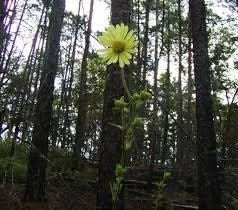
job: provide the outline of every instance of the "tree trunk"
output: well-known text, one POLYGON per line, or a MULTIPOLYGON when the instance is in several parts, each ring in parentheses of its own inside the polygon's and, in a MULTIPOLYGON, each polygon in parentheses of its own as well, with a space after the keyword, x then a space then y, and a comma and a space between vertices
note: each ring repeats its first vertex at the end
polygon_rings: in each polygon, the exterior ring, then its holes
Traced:
POLYGON ((79 169, 79 165, 81 156, 81 149, 83 145, 85 138, 86 129, 87 125, 86 120, 88 106, 87 97, 87 70, 88 66, 87 59, 89 52, 89 48, 91 32, 91 28, 92 18, 93 12, 94 0, 91 0, 90 7, 88 25, 87 31, 85 39, 85 46, 82 60, 80 76, 79 93, 78 104, 78 115, 76 121, 76 129, 74 150, 73 157, 73 169, 79 169))
POLYGON ((162 144, 161 163, 163 165, 165 165, 168 149, 168 140, 169 122, 170 103, 170 57, 171 51, 170 28, 170 11, 168 8, 167 21, 167 31, 168 35, 167 46, 167 66, 165 82, 166 91, 165 94, 165 106, 163 112, 164 119, 163 120, 163 131, 162 140, 163 138, 162 144))
POLYGON ((186 117, 186 129, 187 133, 186 142, 184 150, 185 150, 184 157, 184 169, 190 177, 194 177, 196 175, 195 168, 195 160, 194 151, 195 147, 194 149, 195 144, 192 142, 194 141, 193 136, 193 129, 192 114, 193 116, 192 109, 192 99, 193 89, 192 70, 192 45, 191 28, 190 17, 188 17, 188 22, 189 20, 188 27, 188 70, 187 87, 188 91, 187 93, 187 97, 186 112, 187 110, 186 117))
MULTIPOLYGON (((152 186, 153 170, 155 158, 156 148, 157 143, 159 144, 161 143, 156 141, 158 141, 158 114, 158 75, 159 61, 161 54, 162 56, 163 48, 164 26, 164 15, 162 18, 161 42, 161 46, 160 53, 158 56, 158 51, 159 39, 158 35, 159 25, 159 0, 156 0, 156 24, 155 39, 154 58, 155 62, 154 67, 154 79, 153 84, 154 82, 153 90, 153 94, 154 94, 153 98, 152 127, 152 132, 150 146, 151 157, 150 160, 150 168, 148 184, 148 189, 152 190, 152 186)), ((164 0, 163 2, 163 12, 164 10, 164 0)), ((158 151, 158 156, 160 155, 160 151, 158 151)))
MULTIPOLYGON (((0 3, 0 62, 2 59, 2 51, 4 43, 5 36, 4 21, 6 13, 6 5, 4 0, 1 0, 0 3)), ((1 69, 0 68, 0 73, 2 73, 1 69)))
POLYGON ((23 88, 21 99, 20 108, 20 112, 23 116, 22 119, 23 123, 22 134, 23 139, 26 140, 25 138, 25 134, 28 127, 29 127, 30 111, 31 110, 34 103, 32 103, 32 91, 31 93, 33 82, 33 76, 36 64, 37 58, 37 53, 38 53, 37 49, 39 49, 39 46, 37 46, 37 42, 39 42, 40 26, 41 28, 43 18, 45 11, 45 6, 44 8, 43 6, 42 11, 37 28, 37 29, 34 36, 29 54, 23 72, 23 78, 27 85, 23 88))
POLYGON ((178 20, 179 18, 178 25, 179 30, 178 33, 178 43, 179 47, 178 62, 179 60, 178 83, 177 102, 177 124, 178 122, 177 131, 177 152, 176 156, 177 162, 176 162, 178 174, 181 177, 183 177, 184 171, 183 169, 184 165, 183 163, 184 159, 185 152, 184 149, 185 148, 183 132, 181 128, 182 125, 183 127, 183 110, 182 87, 182 30, 181 11, 181 0, 178 0, 178 20))
POLYGON ((198 163, 198 175, 199 197, 199 209, 204 210, 221 210, 220 189, 218 180, 217 167, 216 140, 213 117, 213 109, 211 93, 210 71, 209 67, 208 44, 208 35, 206 29, 206 10, 204 0, 190 0, 189 3, 192 31, 193 47, 194 57, 193 55, 195 76, 196 98, 196 107, 197 129, 197 141, 198 163))
MULTIPOLYGON (((30 119, 33 118, 33 114, 35 111, 35 107, 38 90, 40 88, 38 88, 40 81, 40 76, 41 70, 43 66, 44 58, 44 54, 46 46, 46 30, 47 30, 45 26, 41 33, 41 36, 39 40, 39 47, 37 55, 37 65, 35 66, 36 72, 36 73, 33 86, 32 99, 32 103, 29 112, 28 117, 30 118, 26 119, 25 125, 23 126, 22 133, 22 139, 24 139, 25 140, 28 133, 29 127, 27 124, 30 119)), ((42 25, 46 26, 48 17, 49 16, 48 11, 49 7, 46 11, 44 19, 44 24, 42 25)))
POLYGON ((27 176, 27 181, 25 195, 25 200, 44 200, 46 197, 46 169, 47 165, 48 145, 48 140, 50 128, 52 113, 53 94, 54 88, 54 82, 56 74, 59 47, 62 27, 63 27, 63 21, 65 5, 65 0, 54 0, 53 2, 51 15, 50 16, 49 31, 47 40, 47 44, 45 53, 45 57, 41 79, 40 89, 38 94, 36 107, 35 114, 33 131, 32 144, 29 156, 27 176))
MULTIPOLYGON (((10 43, 10 36, 7 36, 5 35, 10 34, 12 25, 13 25, 13 22, 16 17, 17 2, 16 0, 12 1, 11 0, 9 4, 7 0, 5 4, 5 17, 4 15, 2 22, 3 20, 4 34, 3 43, 2 56, 0 62, 1 70, 2 70, 5 57, 7 57, 6 55, 8 44, 9 41, 10 43), (7 17, 9 17, 9 21, 7 23, 7 17), (11 10, 11 15, 9 15, 9 13, 11 10)), ((3 0, 2 2, 4 2, 3 0)), ((1 72, 2 74, 2 71, 1 72)))
MULTIPOLYGON (((107 69, 107 74, 104 95, 103 113, 102 120, 102 127, 100 148, 99 167, 99 176, 97 196, 97 209, 104 210, 112 210, 112 200, 110 188, 110 184, 113 180, 115 176, 115 170, 116 164, 120 162, 121 156, 121 133, 120 129, 113 127, 110 123, 120 124, 121 120, 120 117, 120 113, 113 111, 114 104, 114 100, 119 98, 123 95, 124 91, 122 85, 120 71, 119 66, 116 64, 112 65, 109 65, 107 69)), ((115 25, 116 24, 123 23, 128 25, 130 18, 130 1, 126 0, 111 0, 111 23, 115 25)), ((122 201, 120 210, 125 209, 122 201)))
POLYGON ((70 104, 72 100, 72 91, 74 76, 75 55, 76 53, 78 38, 79 34, 79 30, 81 26, 80 21, 80 12, 81 8, 82 0, 80 0, 78 4, 78 12, 77 17, 76 26, 74 34, 74 39, 72 49, 71 59, 70 66, 70 71, 69 82, 67 88, 67 93, 65 97, 65 125, 68 130, 68 133, 70 137, 68 137, 68 143, 72 143, 73 145, 73 137, 71 132, 70 123, 70 115, 69 117, 70 109, 70 104))
POLYGON ((13 51, 15 46, 16 40, 19 34, 22 21, 23 21, 23 17, 25 13, 26 8, 28 4, 28 0, 26 0, 23 7, 19 22, 14 36, 10 50, 9 54, 8 52, 8 57, 6 61, 6 63, 4 67, 4 71, 7 71, 7 69, 9 66, 12 56, 13 51))
MULTIPOLYGON (((148 60, 148 44, 149 40, 148 36, 149 28, 149 17, 151 4, 151 0, 146 0, 145 5, 145 17, 144 34, 142 50, 142 59, 141 57, 142 63, 142 68, 143 66, 142 74, 142 78, 138 78, 142 80, 140 82, 139 80, 139 85, 139 86, 141 86, 136 88, 143 89, 144 89, 146 85, 146 79, 148 60)), ((135 129, 135 142, 137 143, 138 147, 138 152, 137 156, 138 160, 137 159, 138 163, 140 163, 142 159, 144 146, 145 138, 145 133, 144 129, 140 128, 141 129, 135 129)), ((139 116, 144 117, 145 117, 146 108, 144 103, 138 110, 139 116)))
MULTIPOLYGON (((10 55, 11 49, 8 55, 7 54, 7 50, 9 45, 8 42, 10 42, 10 37, 12 36, 4 36, 2 50, 1 48, 0 65, 0 75, 1 73, 0 82, 0 89, 2 88, 4 79, 6 74, 6 67, 4 68, 5 57, 6 58, 10 59, 10 55)), ((12 0, 9 7, 10 8, 12 9, 12 14, 9 21, 8 26, 5 25, 6 21, 6 17, 4 20, 3 18, 3 25, 5 28, 4 34, 10 34, 11 30, 11 27, 14 25, 13 22, 16 16, 16 6, 17 8, 16 0, 13 2, 12 0), (12 5, 13 3, 13 7, 12 5)), ((20 28, 22 18, 24 13, 24 11, 23 11, 17 27, 17 29, 15 33, 15 36, 12 45, 12 47, 15 43, 15 38, 17 35, 19 31, 19 26, 20 28)), ((27 1, 24 4, 24 8, 26 7, 27 1)), ((7 5, 6 7, 8 8, 7 5)))

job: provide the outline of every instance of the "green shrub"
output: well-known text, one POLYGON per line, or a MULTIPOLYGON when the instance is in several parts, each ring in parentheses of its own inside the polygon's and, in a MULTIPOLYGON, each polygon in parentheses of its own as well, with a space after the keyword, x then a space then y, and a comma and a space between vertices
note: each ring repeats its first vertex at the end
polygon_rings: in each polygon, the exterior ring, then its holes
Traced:
POLYGON ((7 139, 5 140, 3 140, 0 144, 0 175, 1 177, 5 176, 5 173, 8 176, 12 176, 12 174, 14 178, 20 179, 25 178, 26 173, 27 157, 27 147, 25 144, 21 144, 17 143, 16 146, 16 152, 14 156, 15 157, 9 157, 9 152, 11 148, 11 140, 7 139))
POLYGON ((238 198, 233 197, 232 200, 231 204, 234 208, 238 209, 238 198))
MULTIPOLYGON (((0 143, 0 158, 4 158, 8 156, 9 156, 9 152, 11 147, 11 142, 8 138, 7 140, 2 140, 0 143)), ((1 168, 1 164, 0 166, 1 168)))
POLYGON ((20 179, 25 178, 26 170, 26 164, 21 161, 22 160, 17 159, 17 157, 7 157, 3 158, 0 158, 0 172, 1 176, 5 176, 5 173, 8 177, 13 175, 13 178, 16 179, 20 179))
POLYGON ((50 148, 48 156, 48 158, 51 164, 49 164, 49 170, 55 171, 57 168, 57 171, 67 170, 70 167, 71 157, 66 150, 58 148, 50 148))

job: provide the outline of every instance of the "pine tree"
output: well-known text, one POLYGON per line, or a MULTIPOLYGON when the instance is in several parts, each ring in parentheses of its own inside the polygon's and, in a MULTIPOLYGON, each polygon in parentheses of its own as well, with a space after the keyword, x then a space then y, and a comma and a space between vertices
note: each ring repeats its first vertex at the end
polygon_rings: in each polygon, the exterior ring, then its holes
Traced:
MULTIPOLYGON (((98 182, 97 203, 97 209, 104 210, 112 210, 112 200, 110 188, 110 184, 115 176, 115 170, 116 164, 120 162, 121 156, 121 133, 120 129, 114 127, 109 123, 120 124, 120 113, 113 111, 114 104, 114 100, 119 98, 124 95, 124 91, 122 85, 120 71, 119 67, 116 63, 115 65, 109 65, 107 69, 107 73, 104 94, 103 114, 102 119, 102 130, 100 140, 100 145, 99 149, 100 154, 99 163, 99 178, 98 182)), ((121 23, 128 24, 130 19, 130 1, 126 0, 111 0, 111 23, 114 25, 121 23)), ((119 210, 123 210, 124 208, 123 202, 119 202, 120 204, 119 210)))
POLYGON ((220 191, 217 170, 216 138, 213 117, 213 107, 211 93, 210 73, 208 50, 208 35, 206 29, 206 9, 204 0, 189 0, 189 6, 191 21, 193 45, 195 82, 196 92, 196 107, 197 129, 197 140, 198 162, 198 177, 199 199, 199 209, 206 210, 221 210, 220 191))
POLYGON ((48 139, 50 130, 52 113, 53 94, 54 88, 54 83, 57 70, 57 64, 61 32, 63 24, 64 11, 65 7, 65 0, 54 0, 52 5, 52 9, 50 17, 49 28, 45 53, 45 58, 42 71, 40 88, 37 99, 33 129, 32 143, 29 156, 27 176, 27 181, 25 193, 25 200, 44 200, 46 197, 46 170, 47 166, 48 144, 48 139))

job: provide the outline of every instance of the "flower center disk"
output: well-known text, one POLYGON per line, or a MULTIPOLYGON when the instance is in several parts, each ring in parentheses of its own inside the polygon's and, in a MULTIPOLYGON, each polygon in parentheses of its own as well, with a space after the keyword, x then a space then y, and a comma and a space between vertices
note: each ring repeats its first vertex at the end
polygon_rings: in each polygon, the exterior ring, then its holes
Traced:
POLYGON ((112 48, 115 53, 120 53, 124 51, 125 49, 125 44, 123 42, 119 41, 114 41, 112 45, 112 48))

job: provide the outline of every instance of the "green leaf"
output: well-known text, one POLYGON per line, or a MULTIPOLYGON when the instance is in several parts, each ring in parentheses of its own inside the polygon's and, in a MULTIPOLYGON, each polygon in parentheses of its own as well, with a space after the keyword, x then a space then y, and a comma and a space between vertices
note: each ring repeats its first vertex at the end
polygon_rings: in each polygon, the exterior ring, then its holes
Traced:
POLYGON ((113 126, 113 127, 120 128, 118 129, 123 130, 123 127, 120 125, 112 123, 109 122, 109 124, 113 126))

